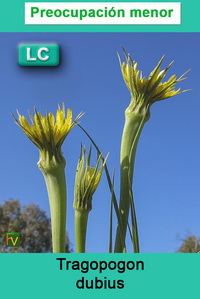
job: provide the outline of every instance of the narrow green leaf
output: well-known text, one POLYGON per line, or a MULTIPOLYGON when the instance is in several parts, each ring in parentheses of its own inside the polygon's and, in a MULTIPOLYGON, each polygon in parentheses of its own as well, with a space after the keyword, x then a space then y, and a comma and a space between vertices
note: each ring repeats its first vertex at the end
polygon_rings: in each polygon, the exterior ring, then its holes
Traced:
POLYGON ((112 184, 111 198, 110 207, 110 217, 109 222, 110 226, 109 224, 110 229, 109 236, 109 253, 112 253, 113 251, 113 244, 112 240, 113 238, 112 234, 113 228, 113 198, 114 186, 114 182, 115 172, 113 173, 112 184))

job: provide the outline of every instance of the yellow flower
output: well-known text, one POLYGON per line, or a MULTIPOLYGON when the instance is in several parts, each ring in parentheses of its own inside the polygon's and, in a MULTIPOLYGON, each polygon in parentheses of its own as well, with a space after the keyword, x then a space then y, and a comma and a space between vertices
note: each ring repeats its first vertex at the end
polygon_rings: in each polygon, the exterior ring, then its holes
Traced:
POLYGON ((22 115, 18 113, 18 119, 13 115, 17 125, 19 125, 28 138, 39 148, 39 157, 38 166, 44 177, 47 189, 49 199, 51 216, 52 238, 52 242, 53 252, 56 253, 65 252, 66 222, 66 199, 67 201, 66 189, 65 168, 66 162, 62 152, 61 147, 66 137, 72 128, 76 125, 78 120, 84 114, 80 113, 73 122, 72 119, 72 112, 69 108, 66 115, 64 104, 63 103, 62 109, 58 106, 55 118, 52 113, 46 113, 46 116, 42 116, 36 109, 33 116, 29 113, 31 123, 22 115))
POLYGON ((41 150, 47 150, 60 149, 63 142, 70 131, 77 123, 78 119, 82 116, 81 112, 73 122, 72 119, 72 112, 69 108, 67 111, 67 114, 65 114, 65 108, 63 104, 62 110, 58 105, 58 109, 56 113, 56 117, 51 113, 47 113, 46 116, 42 116, 35 108, 35 113, 33 117, 29 112, 29 114, 31 121, 31 125, 28 121, 27 118, 22 115, 18 113, 18 119, 15 118, 17 124, 21 127, 23 131, 32 142, 41 150))
POLYGON ((181 93, 185 92, 187 90, 181 91, 180 87, 177 91, 175 88, 176 84, 186 79, 184 76, 188 71, 178 78, 174 75, 170 77, 168 81, 162 83, 162 81, 166 75, 167 72, 173 63, 173 61, 169 64, 167 68, 161 71, 160 67, 164 59, 164 55, 160 60, 155 68, 150 74, 148 78, 143 77, 141 71, 137 69, 137 62, 133 61, 130 56, 130 55, 125 52, 126 62, 121 62, 120 56, 119 58, 122 74, 125 82, 131 94, 132 99, 130 108, 135 108, 139 103, 139 106, 144 105, 150 107, 154 102, 166 99, 167 98, 172 97, 181 93))
POLYGON ((78 210, 82 210, 89 211, 92 209, 92 199, 93 195, 97 188, 99 184, 103 170, 105 165, 106 160, 105 158, 104 163, 102 159, 103 159, 102 154, 99 155, 97 159, 96 166, 90 166, 91 151, 91 147, 90 149, 88 157, 86 157, 86 151, 85 147, 81 147, 81 152, 77 167, 75 183, 74 196, 74 209, 78 210))

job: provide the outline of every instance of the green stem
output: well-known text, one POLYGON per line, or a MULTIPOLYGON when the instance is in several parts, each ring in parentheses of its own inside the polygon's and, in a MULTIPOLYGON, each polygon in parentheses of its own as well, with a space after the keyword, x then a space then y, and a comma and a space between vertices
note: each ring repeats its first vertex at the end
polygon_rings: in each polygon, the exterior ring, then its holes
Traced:
POLYGON ((47 188, 50 206, 51 219, 52 231, 52 239, 53 253, 64 253, 65 251, 66 226, 66 182, 64 169, 64 165, 58 165, 52 168, 48 171, 49 170, 42 171, 44 176, 47 188))
POLYGON ((87 228, 87 224, 89 211, 87 211, 75 210, 75 229, 76 247, 76 252, 79 253, 85 253, 86 234, 87 228))
MULTIPOLYGON (((119 208, 121 215, 122 222, 123 228, 123 236, 120 232, 119 225, 118 225, 116 234, 115 247, 115 252, 124 252, 125 250, 123 244, 125 244, 126 234, 128 224, 128 220, 130 205, 130 190, 132 190, 133 173, 134 169, 134 164, 137 146, 141 131, 144 125, 147 120, 147 116, 146 111, 142 112, 137 111, 137 112, 130 111, 128 106, 125 112, 125 123, 123 132, 122 137, 121 145, 120 162, 120 199, 119 208)), ((135 212, 133 222, 135 223, 134 232, 134 237, 133 239, 135 251, 139 252, 139 242, 138 237, 136 217, 135 212)))

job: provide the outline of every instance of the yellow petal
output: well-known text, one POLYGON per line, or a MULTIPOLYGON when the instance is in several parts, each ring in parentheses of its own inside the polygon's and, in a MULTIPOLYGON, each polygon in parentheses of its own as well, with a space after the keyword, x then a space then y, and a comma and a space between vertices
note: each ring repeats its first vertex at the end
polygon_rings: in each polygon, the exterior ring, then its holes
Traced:
POLYGON ((54 123, 55 125, 54 119, 54 115, 51 113, 49 113, 48 116, 49 121, 52 131, 54 128, 54 123))
POLYGON ((67 111, 67 116, 65 122, 66 123, 67 122, 71 127, 72 121, 72 111, 73 110, 69 109, 67 111))
POLYGON ((64 115, 64 114, 63 110, 59 109, 58 108, 56 115, 56 124, 57 128, 63 127, 61 126, 63 125, 65 120, 64 115))
POLYGON ((18 118, 20 123, 22 127, 26 129, 28 131, 32 130, 31 129, 31 126, 28 121, 24 116, 20 115, 19 114, 19 118, 18 118))

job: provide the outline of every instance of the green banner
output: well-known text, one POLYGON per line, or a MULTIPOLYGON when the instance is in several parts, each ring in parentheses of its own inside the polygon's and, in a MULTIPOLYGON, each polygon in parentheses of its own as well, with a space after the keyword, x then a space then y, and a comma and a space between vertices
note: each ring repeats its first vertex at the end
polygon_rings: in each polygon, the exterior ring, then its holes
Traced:
MULTIPOLYGON (((185 0, 180 1, 181 5, 181 25, 113 25, 69 25, 25 25, 25 1, 21 0, 17 1, 13 0, 1 3, 1 11, 0 28, 1 32, 200 32, 200 27, 199 16, 200 2, 196 0, 189 1, 185 0)), ((85 1, 51 1, 43 0, 42 3, 49 2, 62 2, 66 3, 71 2, 79 2, 86 3, 85 1)), ((155 3, 159 2, 163 3, 167 2, 168 3, 179 2, 177 1, 152 1, 155 3)), ((128 1, 124 2, 119 1, 115 1, 116 5, 118 3, 133 3, 134 5, 134 1, 128 1)), ((135 1, 135 2, 140 3, 149 3, 153 2, 148 0, 146 1, 135 1)), ((97 4, 105 1, 86 1, 88 3, 92 2, 97 4)), ((27 3, 30 2, 39 3, 42 1, 26 1, 27 3)), ((109 2, 106 3, 109 5, 109 2)))
POLYGON ((152 298, 156 299, 181 298, 190 298, 198 296, 199 274, 199 254, 128 254, 123 255, 119 254, 70 254, 66 255, 56 254, 3 254, 0 256, 1 262, 1 280, 2 288, 1 295, 5 298, 65 298, 121 298, 127 296, 134 298, 152 298))

